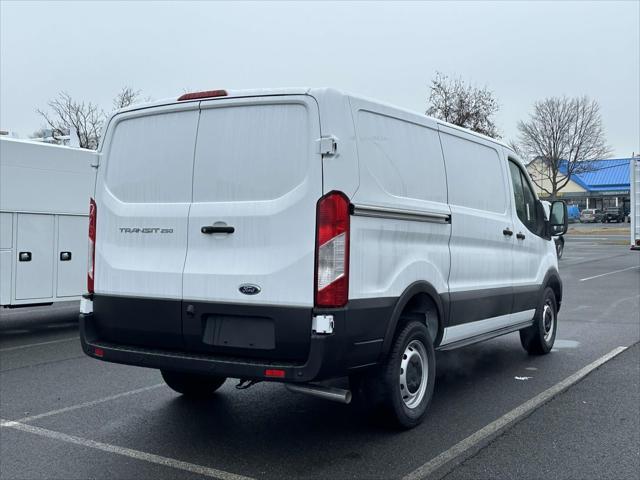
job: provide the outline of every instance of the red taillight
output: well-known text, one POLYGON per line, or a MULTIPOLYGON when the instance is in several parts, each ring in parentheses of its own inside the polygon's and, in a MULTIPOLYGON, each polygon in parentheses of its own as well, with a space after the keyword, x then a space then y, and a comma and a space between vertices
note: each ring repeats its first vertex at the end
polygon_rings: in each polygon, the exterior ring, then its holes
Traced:
POLYGON ((96 225, 97 207, 93 198, 90 199, 89 216, 89 230, 88 234, 89 238, 88 252, 87 289, 88 293, 94 293, 95 260, 96 225))
POLYGON ((266 369, 264 373, 266 377, 275 378, 284 378, 285 376, 285 371, 280 369, 266 369))
POLYGON ((347 303, 349 281, 348 277, 349 255, 349 224, 350 220, 349 211, 350 201, 343 192, 333 191, 320 198, 317 205, 316 243, 315 260, 316 264, 315 281, 315 307, 342 307, 347 303))
POLYGON ((212 90, 208 91, 194 92, 184 94, 177 99, 178 101, 182 101, 199 99, 219 97, 227 96, 226 90, 212 90))
POLYGON ((100 348, 96 347, 94 350, 94 355, 101 358, 104 356, 104 352, 102 348, 100 348))

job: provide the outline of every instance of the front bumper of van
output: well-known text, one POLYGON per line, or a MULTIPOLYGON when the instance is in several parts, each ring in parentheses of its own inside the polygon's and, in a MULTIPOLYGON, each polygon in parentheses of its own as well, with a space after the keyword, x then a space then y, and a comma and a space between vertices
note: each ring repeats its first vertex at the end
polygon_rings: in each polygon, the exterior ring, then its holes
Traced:
POLYGON ((391 302, 387 308, 382 308, 379 302, 362 304, 356 301, 344 308, 318 312, 308 309, 309 322, 313 315, 331 315, 336 325, 331 334, 318 334, 309 327, 308 350, 303 359, 287 360, 206 352, 176 347, 170 348, 153 345, 133 345, 123 339, 106 338, 102 335, 94 312, 87 308, 80 316, 80 333, 83 351, 89 356, 104 361, 158 369, 196 373, 235 378, 301 383, 345 376, 352 370, 372 365, 378 361, 381 353, 383 332, 390 314, 391 302), (366 331, 366 338, 362 336, 366 331))

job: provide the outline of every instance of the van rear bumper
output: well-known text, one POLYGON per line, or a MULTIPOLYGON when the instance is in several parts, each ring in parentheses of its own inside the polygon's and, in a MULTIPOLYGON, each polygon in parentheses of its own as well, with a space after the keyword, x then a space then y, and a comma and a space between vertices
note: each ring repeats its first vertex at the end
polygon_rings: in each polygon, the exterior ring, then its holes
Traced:
POLYGON ((232 355, 225 353, 205 352, 179 346, 133 345, 122 338, 111 338, 104 336, 94 313, 80 314, 80 333, 83 351, 89 356, 100 360, 143 367, 205 374, 228 377, 289 382, 306 382, 346 376, 350 371, 375 364, 380 360, 383 338, 396 299, 377 299, 364 301, 355 300, 343 308, 318 311, 309 310, 309 314, 332 314, 336 325, 333 334, 320 335, 310 331, 306 339, 308 343, 308 352, 303 359, 291 360, 232 355), (282 370, 284 374, 276 378, 267 375, 266 370, 282 370))
POLYGON ((84 352, 89 356, 100 360, 130 365, 160 369, 189 372, 236 378, 266 379, 266 371, 275 369, 284 371, 284 376, 276 380, 295 382, 307 382, 317 378, 324 370, 329 377, 335 375, 340 368, 326 364, 333 346, 331 336, 312 335, 308 359, 304 362, 273 361, 170 350, 155 349, 131 345, 117 344, 98 339, 92 326, 92 314, 80 314, 81 343, 84 352))

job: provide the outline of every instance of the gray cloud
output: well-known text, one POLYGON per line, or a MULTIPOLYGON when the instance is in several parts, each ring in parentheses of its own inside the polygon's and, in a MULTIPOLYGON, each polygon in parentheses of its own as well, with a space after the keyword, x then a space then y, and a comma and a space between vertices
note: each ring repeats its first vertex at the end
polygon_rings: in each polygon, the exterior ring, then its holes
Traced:
POLYGON ((0 8, 0 126, 26 136, 43 123, 34 111, 62 90, 108 107, 120 87, 128 83, 154 98, 174 97, 186 90, 280 86, 331 86, 377 98, 412 110, 425 111, 428 82, 437 69, 494 90, 502 106, 497 122, 506 139, 516 136, 515 122, 527 115, 534 100, 551 95, 588 95, 600 101, 608 139, 619 157, 640 151, 639 2, 452 3, 292 3, 83 2, 15 3, 2 1, 0 8))

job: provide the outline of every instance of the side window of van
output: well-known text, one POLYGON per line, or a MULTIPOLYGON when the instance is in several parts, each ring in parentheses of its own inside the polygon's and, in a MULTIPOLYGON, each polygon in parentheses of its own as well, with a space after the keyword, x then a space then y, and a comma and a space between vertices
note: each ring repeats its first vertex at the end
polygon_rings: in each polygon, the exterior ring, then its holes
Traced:
POLYGON ((509 160, 509 167, 513 185, 515 206, 518 217, 527 228, 535 234, 540 235, 539 228, 541 219, 538 218, 538 210, 534 193, 520 168, 513 162, 509 160))

